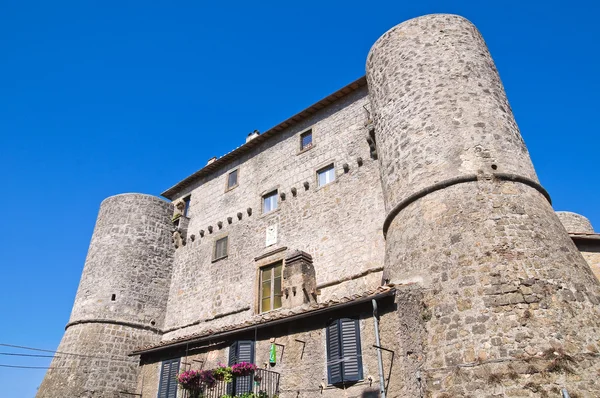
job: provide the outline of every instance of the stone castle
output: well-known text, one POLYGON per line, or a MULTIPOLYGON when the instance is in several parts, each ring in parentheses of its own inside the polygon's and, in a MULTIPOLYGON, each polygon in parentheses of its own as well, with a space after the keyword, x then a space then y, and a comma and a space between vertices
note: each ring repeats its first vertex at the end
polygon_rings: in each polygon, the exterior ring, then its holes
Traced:
POLYGON ((207 398, 263 390, 263 397, 557 397, 566 392, 572 397, 600 397, 600 239, 586 218, 570 212, 554 213, 548 192, 540 185, 490 54, 478 30, 461 16, 429 15, 404 22, 385 33, 367 54, 366 75, 267 131, 249 135, 245 144, 209 164, 162 193, 170 202, 140 193, 112 196, 102 202, 69 323, 52 364, 39 389, 37 398, 92 397, 188 397, 174 379, 182 370, 200 370, 245 361, 258 365, 253 381, 247 375, 222 384, 222 392, 205 391, 207 398))

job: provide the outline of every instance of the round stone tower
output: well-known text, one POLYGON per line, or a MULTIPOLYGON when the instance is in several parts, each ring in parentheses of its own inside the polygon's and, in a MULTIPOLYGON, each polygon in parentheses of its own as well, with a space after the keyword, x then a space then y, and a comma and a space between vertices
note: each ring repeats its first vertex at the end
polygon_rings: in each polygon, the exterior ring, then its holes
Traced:
POLYGON ((540 186, 487 46, 477 29, 467 19, 452 15, 429 15, 404 22, 385 33, 373 46, 367 59, 367 75, 387 216, 384 226, 386 249, 384 278, 398 285, 398 313, 403 326, 398 332, 405 383, 401 396, 541 396, 543 390, 550 395, 565 386, 569 392, 592 396, 600 390, 597 380, 600 320, 600 286, 550 206, 548 193, 540 186))
POLYGON ((102 202, 70 319, 54 359, 38 391, 37 398, 75 397, 121 397, 121 392, 135 393, 138 363, 127 355, 138 346, 158 342, 168 296, 174 247, 171 241, 171 218, 173 211, 171 204, 152 196, 139 194, 124 194, 107 198, 102 202))
POLYGON ((589 219, 582 215, 576 213, 565 211, 560 211, 555 212, 568 233, 576 234, 580 233, 594 233, 594 229, 589 219))

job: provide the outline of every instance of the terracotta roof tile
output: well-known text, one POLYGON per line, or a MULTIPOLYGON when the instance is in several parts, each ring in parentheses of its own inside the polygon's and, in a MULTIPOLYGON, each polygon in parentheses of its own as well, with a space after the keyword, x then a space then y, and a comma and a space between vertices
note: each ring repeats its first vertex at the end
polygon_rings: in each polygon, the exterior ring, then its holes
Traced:
POLYGON ((202 331, 177 338, 163 341, 157 344, 140 347, 129 355, 138 355, 150 350, 154 351, 160 348, 167 348, 178 344, 229 332, 241 331, 247 327, 265 325, 270 322, 281 320, 295 316, 309 313, 325 309, 332 309, 343 304, 382 295, 391 294, 395 291, 394 285, 390 284, 366 291, 360 294, 354 294, 350 296, 345 296, 338 299, 331 299, 326 302, 307 305, 290 309, 283 309, 263 314, 258 314, 251 319, 241 323, 228 325, 214 329, 210 328, 202 331))

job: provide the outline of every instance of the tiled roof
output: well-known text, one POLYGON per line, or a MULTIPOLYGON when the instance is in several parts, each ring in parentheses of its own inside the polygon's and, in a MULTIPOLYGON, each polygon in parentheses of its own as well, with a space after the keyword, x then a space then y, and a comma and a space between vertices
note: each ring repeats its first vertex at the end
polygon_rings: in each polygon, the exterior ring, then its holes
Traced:
POLYGON ((584 232, 579 232, 573 233, 575 232, 569 232, 569 236, 573 239, 583 239, 600 240, 600 234, 598 233, 584 232))
POLYGON ((227 325, 219 328, 206 330, 178 338, 164 341, 157 344, 140 347, 129 355, 139 355, 185 344, 223 337, 244 331, 250 328, 261 328, 271 326, 275 324, 292 321, 298 318, 314 315, 323 312, 343 307, 350 304, 358 304, 376 298, 386 297, 395 293, 394 285, 389 285, 381 286, 362 293, 330 300, 326 302, 303 306, 290 309, 284 309, 256 315, 250 320, 240 324, 227 325))

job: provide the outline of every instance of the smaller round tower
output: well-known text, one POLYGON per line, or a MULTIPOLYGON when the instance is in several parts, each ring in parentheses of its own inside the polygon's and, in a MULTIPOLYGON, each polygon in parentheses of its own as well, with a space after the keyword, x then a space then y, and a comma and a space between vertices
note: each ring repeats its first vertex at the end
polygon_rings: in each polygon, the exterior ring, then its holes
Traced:
POLYGON ((585 233, 594 233, 594 229, 590 221, 585 217, 579 214, 571 212, 565 211, 557 211, 556 213, 563 226, 564 226, 568 233, 572 234, 585 233))
POLYGON ((135 392, 138 365, 135 359, 127 355, 137 347, 158 341, 167 303, 174 249, 171 239, 171 225, 172 204, 153 196, 138 194, 123 194, 110 197, 102 202, 70 319, 54 359, 38 391, 37 398, 76 397, 118 397, 120 392, 135 392))

